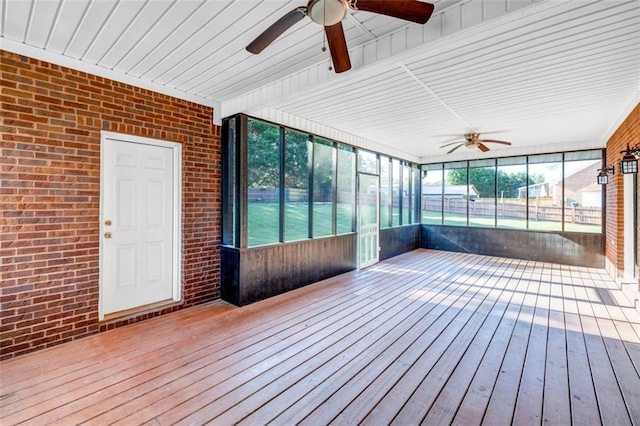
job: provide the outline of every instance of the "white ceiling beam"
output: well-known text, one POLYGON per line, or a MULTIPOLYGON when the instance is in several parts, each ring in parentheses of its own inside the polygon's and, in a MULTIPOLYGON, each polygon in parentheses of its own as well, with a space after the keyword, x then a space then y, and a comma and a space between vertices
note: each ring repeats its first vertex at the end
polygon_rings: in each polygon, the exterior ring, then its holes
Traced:
POLYGON ((447 110, 455 117, 467 127, 470 132, 476 133, 478 132, 475 127, 470 124, 461 116, 423 81, 419 78, 403 63, 399 61, 398 66, 404 71, 414 80, 429 94, 435 99, 447 110))

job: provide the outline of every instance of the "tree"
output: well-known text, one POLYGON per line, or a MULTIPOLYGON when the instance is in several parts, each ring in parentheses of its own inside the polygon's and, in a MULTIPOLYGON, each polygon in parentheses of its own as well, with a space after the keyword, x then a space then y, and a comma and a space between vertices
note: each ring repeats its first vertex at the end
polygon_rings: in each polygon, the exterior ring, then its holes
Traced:
POLYGON ((311 149, 311 145, 309 135, 289 130, 285 130, 285 184, 287 188, 307 189, 309 180, 309 165, 311 149))
POLYGON ((334 148, 332 142, 316 139, 314 145, 314 168, 313 172, 314 186, 314 201, 326 202, 331 200, 332 188, 333 168, 334 148))
MULTIPOLYGON (((507 173, 503 170, 498 169, 498 191, 499 195, 509 198, 514 198, 518 197, 518 188, 540 183, 545 181, 544 175, 538 174, 529 175, 527 184, 527 173, 524 171, 513 173, 507 173)), ((496 174, 496 169, 492 167, 469 168, 469 180, 479 193, 479 197, 492 198, 496 196, 495 184, 496 174)), ((467 169, 465 168, 447 170, 446 184, 451 185, 467 185, 467 169)))
POLYGON ((543 174, 534 174, 527 176, 526 172, 522 171, 515 173, 507 173, 499 169, 498 174, 498 190, 501 196, 508 198, 517 198, 519 194, 517 189, 530 185, 542 183, 546 180, 543 174))
MULTIPOLYGON (((483 167, 479 168, 469 168, 469 181, 479 193, 479 197, 486 198, 491 198, 495 197, 495 168, 489 167, 483 167)), ((448 171, 446 179, 446 183, 450 185, 467 185, 467 169, 453 169, 448 171)))
POLYGON ((280 130, 278 126, 255 120, 250 119, 247 124, 248 150, 248 166, 247 175, 249 187, 258 188, 271 188, 279 186, 279 172, 280 134, 280 130))

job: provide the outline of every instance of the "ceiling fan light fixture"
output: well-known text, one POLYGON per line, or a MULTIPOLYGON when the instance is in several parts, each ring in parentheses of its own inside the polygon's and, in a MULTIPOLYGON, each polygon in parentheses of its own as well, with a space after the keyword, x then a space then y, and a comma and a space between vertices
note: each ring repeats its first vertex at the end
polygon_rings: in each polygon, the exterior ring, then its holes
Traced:
POLYGON ((464 136, 465 141, 459 141, 447 143, 440 146, 440 148, 449 147, 447 146, 456 145, 446 153, 449 154, 464 146, 470 149, 478 149, 483 152, 487 152, 491 150, 485 143, 492 143, 510 146, 511 142, 504 141, 491 139, 484 139, 480 137, 480 133, 465 133, 464 136))
POLYGON ((332 26, 341 21, 346 15, 348 8, 348 2, 345 0, 310 0, 308 7, 308 15, 312 21, 324 26, 332 26))
POLYGON ((480 134, 478 133, 467 133, 463 135, 465 139, 470 142, 477 142, 479 139, 480 134))

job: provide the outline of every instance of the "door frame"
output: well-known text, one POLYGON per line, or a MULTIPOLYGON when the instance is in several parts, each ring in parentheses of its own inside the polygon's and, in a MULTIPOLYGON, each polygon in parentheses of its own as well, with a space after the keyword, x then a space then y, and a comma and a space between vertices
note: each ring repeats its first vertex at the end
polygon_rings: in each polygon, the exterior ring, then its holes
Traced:
POLYGON ((106 177, 105 162, 105 147, 109 140, 114 141, 154 146, 171 149, 173 158, 173 222, 172 273, 172 302, 179 302, 182 298, 181 272, 182 222, 182 144, 178 143, 101 130, 100 177, 99 240, 99 292, 98 307, 99 321, 103 321, 105 317, 103 306, 104 279, 103 274, 104 268, 103 243, 103 235, 107 230, 104 223, 106 219, 103 212, 104 200, 104 181, 106 177))
POLYGON ((638 178, 636 174, 625 174, 623 177, 623 282, 636 282, 638 278, 638 251, 638 236, 637 231, 638 227, 637 218, 639 213, 637 188, 638 186, 637 180, 638 178))
POLYGON ((356 208, 357 213, 356 224, 357 228, 356 237, 356 247, 357 265, 358 269, 366 268, 379 262, 380 256, 380 176, 374 174, 362 172, 358 172, 357 177, 357 186, 356 190, 357 198, 357 204, 356 208), (376 224, 377 228, 376 239, 376 254, 375 261, 371 261, 361 264, 361 240, 360 242, 361 235, 360 231, 361 227, 361 213, 362 209, 360 199, 361 196, 360 191, 362 179, 360 178, 363 176, 370 177, 377 180, 376 201, 376 224))

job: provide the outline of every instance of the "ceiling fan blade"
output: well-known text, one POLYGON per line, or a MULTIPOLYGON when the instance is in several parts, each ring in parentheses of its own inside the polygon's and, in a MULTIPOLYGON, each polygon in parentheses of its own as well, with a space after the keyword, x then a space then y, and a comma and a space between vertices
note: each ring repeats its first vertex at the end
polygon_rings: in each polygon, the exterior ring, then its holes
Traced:
POLYGON ((482 143, 478 143, 478 147, 482 152, 486 152, 490 150, 487 146, 482 143))
POLYGON ((456 142, 452 142, 441 145, 439 148, 443 148, 451 145, 463 143, 462 144, 466 143, 466 141, 454 141, 456 142))
POLYGON ((251 53, 258 54, 261 52, 287 30, 306 16, 306 7, 298 7, 282 17, 268 28, 246 47, 246 50, 251 53))
POLYGON ((455 151, 461 147, 464 146, 465 143, 460 143, 459 145, 453 148, 446 153, 449 154, 455 151))
POLYGON ((485 143, 494 143, 506 145, 511 145, 511 143, 509 142, 497 140, 487 139, 482 139, 481 141, 485 143))
POLYGON ((401 19, 421 24, 425 24, 429 19, 434 9, 434 5, 416 0, 356 0, 354 10, 366 11, 376 13, 401 19))
POLYGON ((335 70, 336 73, 340 73, 351 69, 351 64, 342 23, 341 21, 336 24, 331 26, 325 26, 325 30, 330 51, 335 70))

